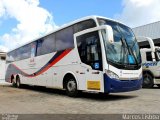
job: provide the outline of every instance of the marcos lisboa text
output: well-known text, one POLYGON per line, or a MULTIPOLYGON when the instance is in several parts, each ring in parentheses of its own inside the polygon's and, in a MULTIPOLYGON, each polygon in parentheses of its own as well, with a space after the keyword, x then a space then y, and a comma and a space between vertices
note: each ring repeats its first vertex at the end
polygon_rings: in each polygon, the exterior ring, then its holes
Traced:
POLYGON ((123 114, 122 117, 123 120, 160 120, 160 114, 123 114))

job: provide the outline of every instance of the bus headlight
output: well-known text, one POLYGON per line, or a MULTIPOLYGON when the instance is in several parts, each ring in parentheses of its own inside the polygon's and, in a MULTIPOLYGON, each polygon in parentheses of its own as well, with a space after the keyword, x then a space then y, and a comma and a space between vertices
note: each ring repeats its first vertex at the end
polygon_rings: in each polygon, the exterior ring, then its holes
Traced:
POLYGON ((119 76, 113 72, 109 70, 106 70, 105 72, 110 78, 115 79, 119 79, 119 76))

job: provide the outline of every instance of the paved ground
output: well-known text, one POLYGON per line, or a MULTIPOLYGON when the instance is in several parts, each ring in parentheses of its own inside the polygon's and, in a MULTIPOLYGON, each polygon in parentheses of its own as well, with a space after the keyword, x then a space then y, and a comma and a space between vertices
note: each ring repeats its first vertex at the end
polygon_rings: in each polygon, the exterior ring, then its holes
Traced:
POLYGON ((75 113, 82 114, 90 114, 103 113, 107 114, 112 113, 160 113, 160 90, 159 88, 147 89, 142 89, 138 91, 131 92, 125 93, 113 94, 104 96, 98 95, 100 94, 83 93, 77 98, 71 98, 65 95, 65 92, 61 90, 48 89, 39 87, 24 87, 21 89, 10 87, 12 86, 1 85, 0 88, 0 114, 8 113, 17 114, 31 114, 29 113, 35 114, 52 113, 56 113, 60 114, 64 113, 77 114, 75 113))

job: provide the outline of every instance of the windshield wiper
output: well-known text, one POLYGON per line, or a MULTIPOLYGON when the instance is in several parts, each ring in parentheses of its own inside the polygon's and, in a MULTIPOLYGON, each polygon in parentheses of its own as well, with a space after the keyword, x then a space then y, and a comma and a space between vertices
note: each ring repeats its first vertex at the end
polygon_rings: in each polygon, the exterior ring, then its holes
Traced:
POLYGON ((133 46, 132 44, 131 49, 133 48, 136 43, 136 41, 134 41, 133 46))
MULTIPOLYGON (((129 53, 133 56, 136 63, 136 65, 138 65, 138 61, 136 57, 133 52, 133 51, 129 46, 126 41, 126 39, 123 40, 122 38, 123 43, 125 40, 125 44, 127 48, 129 53)), ((135 41, 134 45, 136 43, 135 41)), ((132 48, 134 46, 133 44, 132 48)))

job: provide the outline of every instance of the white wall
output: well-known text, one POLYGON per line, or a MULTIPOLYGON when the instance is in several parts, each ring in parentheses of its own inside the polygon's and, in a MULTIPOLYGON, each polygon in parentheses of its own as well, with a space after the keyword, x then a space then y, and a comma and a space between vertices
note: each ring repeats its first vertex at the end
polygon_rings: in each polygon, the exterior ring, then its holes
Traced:
POLYGON ((1 60, 0 61, 0 82, 4 82, 5 76, 5 61, 1 60))

